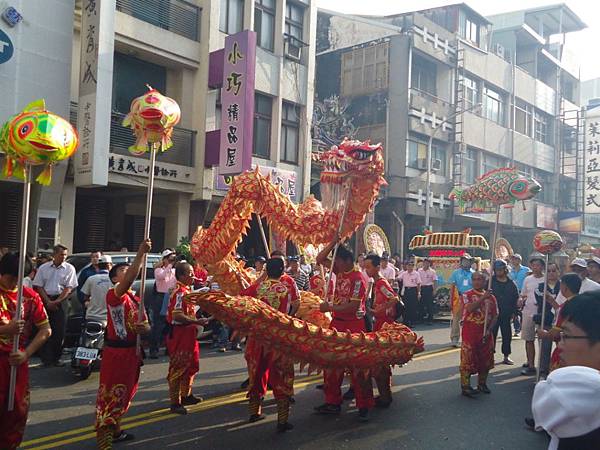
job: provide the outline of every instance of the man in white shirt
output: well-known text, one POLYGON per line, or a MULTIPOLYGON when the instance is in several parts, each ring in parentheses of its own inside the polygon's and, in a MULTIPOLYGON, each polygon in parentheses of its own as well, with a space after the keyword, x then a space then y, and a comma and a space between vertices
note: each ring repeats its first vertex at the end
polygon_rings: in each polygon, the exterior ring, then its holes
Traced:
POLYGON ((588 264, 585 259, 581 258, 575 258, 570 265, 571 271, 577 274, 582 280, 581 288, 580 289, 580 293, 584 293, 589 291, 598 290, 600 289, 600 284, 588 278, 588 273, 587 268, 588 264))
POLYGON ((86 279, 81 291, 84 296, 84 303, 86 307, 85 314, 86 321, 94 321, 101 322, 106 328, 107 320, 107 314, 106 295, 113 285, 109 276, 109 272, 112 266, 112 258, 108 255, 101 255, 98 259, 98 274, 92 276, 86 279))
POLYGON ((393 287, 397 276, 396 269, 393 265, 389 263, 389 257, 385 253, 381 258, 381 267, 380 272, 381 276, 387 280, 393 287))
POLYGON ((519 304, 523 306, 522 311, 523 321, 522 319, 521 339, 525 341, 525 346, 527 358, 527 362, 523 365, 522 375, 530 376, 536 374, 535 363, 535 324, 532 317, 537 313, 537 307, 535 293, 540 283, 544 282, 545 261, 540 257, 531 257, 529 266, 532 270, 532 274, 526 277, 524 281, 519 304))
POLYGON ((40 266, 33 281, 34 288, 41 297, 47 312, 52 332, 51 336, 40 350, 40 355, 45 366, 54 366, 61 367, 65 364, 60 361, 66 326, 66 315, 67 307, 65 303, 73 289, 78 286, 75 267, 65 261, 69 250, 64 246, 59 244, 54 247, 53 260, 40 266))

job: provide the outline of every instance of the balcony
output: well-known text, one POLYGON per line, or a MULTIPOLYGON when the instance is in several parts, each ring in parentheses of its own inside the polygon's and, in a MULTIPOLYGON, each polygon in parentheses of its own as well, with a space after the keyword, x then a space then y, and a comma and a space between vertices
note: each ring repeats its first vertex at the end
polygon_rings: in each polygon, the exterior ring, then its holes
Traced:
POLYGON ((201 8, 194 4, 183 0, 116 0, 116 10, 138 19, 164 29, 185 37, 194 41, 200 41, 200 20, 201 8))
MULTIPOLYGON (((173 146, 167 151, 157 153, 157 161, 167 163, 190 167, 195 167, 195 143, 197 131, 178 127, 174 127, 172 136, 173 146)), ((110 134, 110 153, 132 156, 127 148, 135 143, 135 136, 130 128, 121 125, 125 115, 114 111, 111 115, 110 134)), ((78 107, 77 103, 71 101, 70 116, 70 121, 76 128, 78 107)), ((137 157, 144 159, 149 159, 149 152, 137 157)))

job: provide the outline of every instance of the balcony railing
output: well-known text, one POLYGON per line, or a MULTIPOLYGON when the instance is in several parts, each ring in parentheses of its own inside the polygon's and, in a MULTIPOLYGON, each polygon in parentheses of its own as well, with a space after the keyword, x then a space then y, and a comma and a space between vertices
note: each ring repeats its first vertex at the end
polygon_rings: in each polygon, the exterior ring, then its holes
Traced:
POLYGON ((156 26, 180 35, 195 41, 199 41, 200 37, 200 31, 199 27, 200 21, 201 8, 194 4, 183 0, 116 0, 116 9, 119 11, 156 26))
MULTIPOLYGON (((195 152, 195 142, 197 131, 178 127, 174 127, 172 137, 173 147, 167 151, 157 153, 157 161, 191 167, 195 166, 194 156, 195 152)), ((132 156, 128 149, 135 141, 135 137, 131 129, 121 125, 125 115, 116 111, 111 114, 110 135, 110 153, 132 156)), ((70 117, 70 121, 76 128, 77 120, 78 104, 71 101, 70 117)), ((135 157, 148 159, 148 152, 143 155, 135 157)))

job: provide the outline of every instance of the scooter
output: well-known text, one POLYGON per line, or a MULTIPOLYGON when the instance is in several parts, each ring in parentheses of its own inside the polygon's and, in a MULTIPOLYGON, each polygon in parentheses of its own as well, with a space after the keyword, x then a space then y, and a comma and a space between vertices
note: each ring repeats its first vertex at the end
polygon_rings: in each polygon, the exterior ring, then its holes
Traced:
POLYGON ((104 342, 104 325, 100 322, 91 320, 83 323, 78 345, 72 354, 71 365, 74 374, 76 374, 83 380, 87 379, 90 375, 94 367, 99 367, 101 359, 101 354, 104 342))

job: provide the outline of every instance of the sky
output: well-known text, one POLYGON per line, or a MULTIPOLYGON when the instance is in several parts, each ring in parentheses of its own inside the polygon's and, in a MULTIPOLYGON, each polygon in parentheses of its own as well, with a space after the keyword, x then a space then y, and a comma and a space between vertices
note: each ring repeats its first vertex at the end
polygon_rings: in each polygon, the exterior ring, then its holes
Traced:
MULTIPOLYGON (((595 47, 600 41, 600 0, 566 0, 564 1, 574 13, 578 15, 589 28, 566 35, 566 45, 575 55, 580 64, 582 80, 600 78, 600 52, 595 47)), ((460 3, 460 0, 352 0, 317 0, 317 6, 323 8, 346 13, 382 15, 399 13, 441 6, 447 4, 460 3)), ((559 4, 561 0, 467 0, 464 2, 484 16, 546 5, 559 4)))

